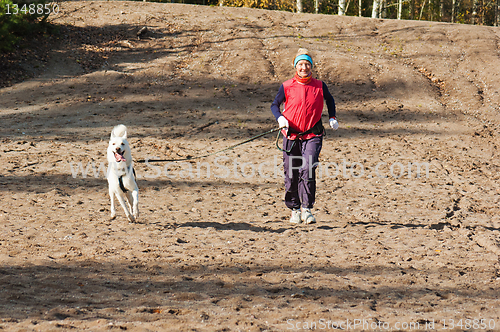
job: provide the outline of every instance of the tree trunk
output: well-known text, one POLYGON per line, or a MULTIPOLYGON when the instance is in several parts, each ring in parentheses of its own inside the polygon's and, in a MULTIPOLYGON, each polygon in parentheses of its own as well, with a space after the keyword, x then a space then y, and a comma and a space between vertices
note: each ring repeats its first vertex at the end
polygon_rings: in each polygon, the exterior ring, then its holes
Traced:
POLYGON ((302 0, 297 0, 297 4, 296 2, 297 8, 297 13, 302 13, 303 11, 303 7, 302 0))
POLYGON ((380 18, 385 18, 387 17, 386 13, 386 9, 385 2, 387 0, 380 0, 379 17, 380 18))
POLYGON ((439 11, 440 21, 443 21, 444 15, 444 0, 440 0, 440 4, 439 11))
POLYGON ((451 23, 454 23, 455 18, 455 14, 456 0, 452 0, 452 8, 451 19, 451 23))
POLYGON ((473 5, 471 19, 471 23, 472 25, 476 25, 477 23, 477 14, 478 0, 473 0, 473 5))
POLYGON ((315 6, 315 13, 318 14, 319 12, 319 0, 315 0, 314 2, 315 6))
POLYGON ((359 0, 358 3, 358 16, 361 17, 362 17, 362 0, 359 0))
POLYGON ((422 18, 423 13, 425 6, 426 0, 424 0, 422 6, 419 17, 419 20, 423 19, 422 18))
POLYGON ((402 0, 398 0, 398 10, 397 19, 400 20, 401 20, 402 12, 402 0))
POLYGON ((433 21, 434 19, 434 12, 433 7, 431 3, 431 0, 428 1, 429 7, 430 17, 430 21, 433 21))
POLYGON ((500 26, 500 0, 498 0, 496 1, 495 10, 495 26, 500 26))
POLYGON ((341 16, 345 15, 345 7, 346 3, 345 0, 339 0, 338 7, 338 15, 341 16))
POLYGON ((372 15, 371 17, 374 18, 379 18, 379 12, 380 0, 373 0, 372 15))

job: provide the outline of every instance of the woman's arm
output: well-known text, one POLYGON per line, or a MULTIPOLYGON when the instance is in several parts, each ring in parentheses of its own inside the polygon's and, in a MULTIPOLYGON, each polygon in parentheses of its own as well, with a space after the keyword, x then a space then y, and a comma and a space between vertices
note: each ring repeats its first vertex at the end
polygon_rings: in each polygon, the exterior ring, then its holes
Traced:
POLYGON ((325 83, 323 81, 323 95, 327 106, 329 117, 330 118, 336 118, 336 109, 335 102, 333 97, 330 93, 325 83))
POLYGON ((271 110, 273 115, 275 116, 276 120, 281 116, 280 106, 285 100, 285 96, 284 89, 283 85, 281 85, 277 94, 271 106, 271 110))

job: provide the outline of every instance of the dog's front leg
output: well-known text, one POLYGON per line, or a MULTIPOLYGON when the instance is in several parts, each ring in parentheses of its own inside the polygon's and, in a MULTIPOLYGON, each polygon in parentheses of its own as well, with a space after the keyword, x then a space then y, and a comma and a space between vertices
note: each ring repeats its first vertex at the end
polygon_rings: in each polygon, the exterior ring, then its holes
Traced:
POLYGON ((132 222, 136 221, 135 220, 134 216, 131 214, 129 209, 127 205, 128 205, 123 196, 118 194, 117 197, 117 198, 123 209, 128 219, 132 222))
POLYGON ((139 217, 138 202, 138 190, 133 190, 131 194, 132 198, 133 212, 133 214, 136 219, 139 217))
POLYGON ((114 198, 114 192, 113 194, 112 190, 109 190, 110 199, 111 203, 111 218, 112 220, 115 219, 116 215, 115 205, 114 198))

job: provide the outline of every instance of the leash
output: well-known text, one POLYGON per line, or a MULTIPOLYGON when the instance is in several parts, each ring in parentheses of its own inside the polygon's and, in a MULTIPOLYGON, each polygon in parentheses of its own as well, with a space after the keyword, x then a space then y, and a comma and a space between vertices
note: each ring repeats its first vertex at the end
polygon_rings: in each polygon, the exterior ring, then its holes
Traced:
MULTIPOLYGON (((229 150, 233 149, 239 146, 247 143, 266 135, 280 130, 282 128, 275 128, 270 130, 252 137, 246 140, 228 147, 218 151, 213 152, 208 154, 197 156, 178 159, 168 159, 144 160, 140 160, 136 161, 139 163, 152 162, 172 162, 185 161, 204 158, 223 152, 229 150)), ((277 141, 279 137, 279 132, 278 134, 277 141)))

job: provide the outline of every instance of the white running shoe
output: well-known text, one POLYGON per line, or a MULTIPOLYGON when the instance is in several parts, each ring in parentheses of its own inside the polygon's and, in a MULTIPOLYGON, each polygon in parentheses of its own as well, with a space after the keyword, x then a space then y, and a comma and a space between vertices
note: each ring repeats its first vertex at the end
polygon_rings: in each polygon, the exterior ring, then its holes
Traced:
POLYGON ((316 220, 311 211, 309 208, 302 208, 301 216, 301 220, 306 224, 311 224, 316 222, 316 220))
POLYGON ((292 211, 291 217, 289 222, 297 224, 301 223, 301 213, 300 209, 295 209, 293 210, 292 211))

